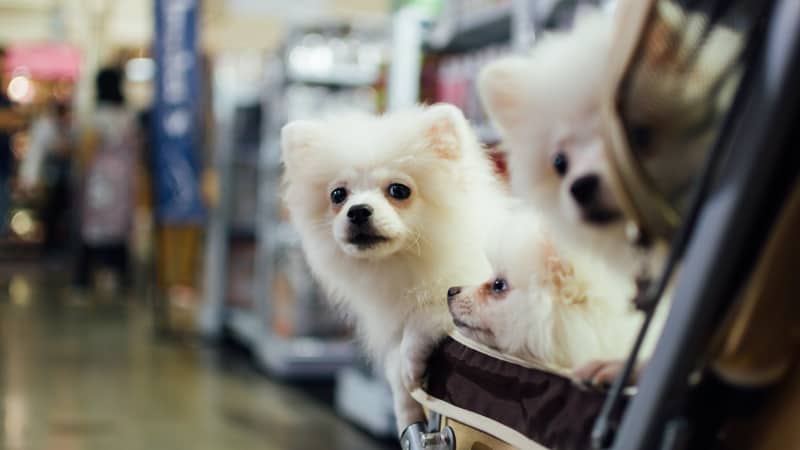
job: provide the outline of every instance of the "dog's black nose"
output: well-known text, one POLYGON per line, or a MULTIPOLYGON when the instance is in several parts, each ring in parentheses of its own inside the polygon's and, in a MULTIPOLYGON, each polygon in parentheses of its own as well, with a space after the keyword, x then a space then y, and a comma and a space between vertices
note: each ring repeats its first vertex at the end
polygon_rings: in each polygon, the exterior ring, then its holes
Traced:
POLYGON ((461 292, 461 288, 459 287, 452 287, 448 289, 447 294, 448 298, 451 298, 457 295, 461 292))
POLYGON ((347 216, 352 224, 359 225, 366 224, 372 214, 373 210, 369 205, 363 204, 360 204, 351 206, 347 212, 347 216))
POLYGON ((574 181, 570 187, 570 191, 573 197, 579 205, 586 206, 590 204, 594 201, 600 185, 600 180, 598 176, 594 174, 588 174, 580 177, 574 181))

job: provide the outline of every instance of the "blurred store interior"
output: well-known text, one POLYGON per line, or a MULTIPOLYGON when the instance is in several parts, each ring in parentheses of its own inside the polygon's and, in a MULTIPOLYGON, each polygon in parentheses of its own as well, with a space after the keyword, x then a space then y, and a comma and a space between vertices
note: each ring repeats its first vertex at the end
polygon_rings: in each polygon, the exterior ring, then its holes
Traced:
POLYGON ((576 2, 545 0, 31 0, 0 0, 0 344, 0 449, 376 449, 397 447, 389 387, 364 361, 348 327, 325 300, 310 275, 280 199, 279 130, 288 120, 313 117, 344 107, 376 112, 426 102, 444 101, 460 106, 489 147, 498 141, 479 104, 474 85, 477 70, 492 59, 527 48, 540 30, 568 25, 576 2))

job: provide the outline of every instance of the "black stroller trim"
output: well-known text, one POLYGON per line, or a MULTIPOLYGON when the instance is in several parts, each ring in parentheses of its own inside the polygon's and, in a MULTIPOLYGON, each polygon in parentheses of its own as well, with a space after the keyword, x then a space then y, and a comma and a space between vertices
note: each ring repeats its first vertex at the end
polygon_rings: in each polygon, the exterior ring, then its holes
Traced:
POLYGON ((767 9, 768 18, 760 24, 765 30, 755 35, 763 39, 756 48, 732 118, 717 145, 725 152, 726 160, 713 189, 699 213, 687 247, 673 302, 662 336, 639 384, 640 393, 629 407, 612 448, 618 450, 659 448, 684 445, 703 431, 712 431, 689 427, 694 419, 688 406, 699 401, 702 391, 688 381, 707 361, 716 325, 735 299, 753 264, 792 182, 799 175, 795 135, 800 93, 796 75, 800 66, 800 16, 797 1, 778 0, 774 2, 753 3, 767 9))

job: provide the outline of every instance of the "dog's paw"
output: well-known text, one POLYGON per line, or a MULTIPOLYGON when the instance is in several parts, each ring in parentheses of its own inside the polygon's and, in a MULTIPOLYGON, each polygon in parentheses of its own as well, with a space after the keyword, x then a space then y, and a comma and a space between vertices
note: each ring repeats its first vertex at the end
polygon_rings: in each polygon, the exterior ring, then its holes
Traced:
POLYGON ((421 405, 409 397, 411 401, 399 403, 395 403, 394 410, 398 434, 402 434, 407 427, 415 423, 426 422, 425 412, 421 405))
POLYGON ((425 374, 425 364, 417 361, 409 360, 404 362, 402 372, 402 379, 404 387, 410 392, 422 386, 422 382, 425 374))
POLYGON ((400 347, 400 370, 402 383, 406 389, 410 392, 421 386, 427 369, 427 361, 438 339, 422 329, 409 328, 405 329, 400 347))
MULTIPOLYGON (((573 377, 580 385, 601 389, 608 389, 620 375, 624 369, 625 365, 625 360, 594 360, 580 367, 573 372, 573 377)), ((636 384, 638 381, 638 377, 641 367, 637 366, 631 375, 628 384, 636 384)))
POLYGON ((392 349, 387 355, 385 362, 385 375, 392 392, 393 409, 396 421, 398 433, 402 433, 406 427, 416 422, 425 421, 425 416, 424 411, 420 404, 410 395, 411 390, 406 387, 403 376, 405 363, 399 346, 392 349))
POLYGON ((401 345, 401 379, 405 388, 410 392, 421 386, 426 371, 427 361, 429 354, 429 349, 411 342, 411 339, 404 339, 401 345))

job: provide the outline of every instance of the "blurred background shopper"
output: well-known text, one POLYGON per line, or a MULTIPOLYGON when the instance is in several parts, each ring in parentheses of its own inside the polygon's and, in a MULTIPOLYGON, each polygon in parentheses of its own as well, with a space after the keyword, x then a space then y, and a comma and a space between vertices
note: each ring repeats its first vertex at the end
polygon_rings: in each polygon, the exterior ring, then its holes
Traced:
POLYGON ((88 287, 97 269, 111 269, 102 273, 100 280, 113 290, 117 286, 127 284, 129 260, 128 245, 132 226, 135 190, 135 171, 138 154, 138 124, 134 116, 126 108, 122 87, 122 75, 120 70, 115 68, 104 68, 97 73, 96 82, 97 106, 82 149, 83 174, 82 178, 80 228, 81 245, 76 266, 75 284, 79 289, 88 287))
POLYGON ((65 249, 72 234, 72 226, 74 222, 70 214, 72 208, 73 194, 71 187, 72 181, 72 159, 75 143, 75 133, 71 105, 66 101, 51 99, 44 106, 43 111, 32 121, 27 150, 20 165, 18 181, 17 185, 23 195, 31 197, 42 197, 41 217, 44 227, 44 239, 43 246, 46 253, 51 254, 65 249))
MULTIPOLYGON (((11 188, 10 184, 14 159, 13 158, 11 144, 11 135, 21 127, 23 123, 20 116, 13 110, 11 102, 4 89, 0 89, 0 240, 8 229, 11 188)), ((6 50, 0 46, 0 86, 6 86, 5 72, 6 50)))

